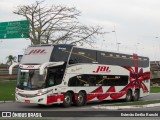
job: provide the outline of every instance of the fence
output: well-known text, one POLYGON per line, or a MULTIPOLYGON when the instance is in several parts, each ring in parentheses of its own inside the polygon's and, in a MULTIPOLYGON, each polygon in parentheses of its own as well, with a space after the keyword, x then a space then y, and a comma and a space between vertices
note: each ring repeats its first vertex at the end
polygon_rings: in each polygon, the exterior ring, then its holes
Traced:
POLYGON ((17 78, 17 68, 13 69, 13 74, 11 75, 9 75, 9 70, 6 68, 0 68, 0 80, 16 80, 17 78))

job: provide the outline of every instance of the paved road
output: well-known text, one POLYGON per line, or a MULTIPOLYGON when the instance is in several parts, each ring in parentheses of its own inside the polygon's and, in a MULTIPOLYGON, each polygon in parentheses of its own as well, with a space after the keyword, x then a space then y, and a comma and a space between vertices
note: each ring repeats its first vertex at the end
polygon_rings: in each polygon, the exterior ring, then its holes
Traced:
POLYGON ((148 109, 144 108, 134 109, 135 108, 127 109, 111 110, 101 109, 97 109, 93 108, 93 106, 98 105, 103 105, 102 103, 96 104, 89 104, 85 106, 81 107, 72 106, 72 107, 67 108, 63 108, 63 106, 59 105, 55 105, 43 107, 41 107, 37 105, 33 104, 17 103, 0 103, 0 111, 126 111, 124 110, 131 111, 160 111, 160 107, 156 107, 146 108, 148 109))
POLYGON ((160 100, 160 93, 155 93, 157 94, 153 93, 148 96, 142 98, 139 100, 158 100, 156 99, 160 100))
MULTIPOLYGON (((51 116, 65 116, 70 114, 72 116, 76 115, 83 116, 94 116, 94 119, 98 119, 102 120, 106 119, 101 116, 117 116, 115 115, 119 116, 121 113, 126 112, 132 113, 135 112, 141 113, 139 112, 153 112, 153 114, 156 110, 158 112, 159 116, 158 118, 154 118, 154 120, 158 120, 160 116, 160 107, 145 108, 133 109, 123 109, 115 110, 97 109, 93 108, 93 106, 100 105, 115 103, 119 103, 123 101, 102 101, 104 102, 100 102, 88 103, 86 106, 80 107, 73 106, 69 108, 63 108, 63 106, 61 105, 54 105, 45 107, 41 107, 35 104, 19 103, 12 102, 6 103, 0 103, 0 111, 8 111, 21 112, 25 111, 32 112, 37 111, 35 112, 50 113, 51 116), (64 113, 61 113, 62 112, 64 113), (98 118, 99 117, 101 118, 98 118)), ((149 96, 145 97, 139 100, 151 100, 160 99, 160 94, 152 94, 149 96)), ((64 120, 62 119, 69 120, 80 120, 78 119, 87 120, 93 120, 93 118, 75 118, 71 117, 66 119, 67 118, 62 117, 60 118, 55 118, 55 120, 64 120)), ((110 118, 110 119, 114 120, 117 118, 110 117, 109 118, 107 117, 108 120, 110 118)), ((144 120, 148 119, 149 120, 149 118, 151 119, 151 117, 148 117, 144 120)), ((121 118, 124 120, 126 119, 127 120, 127 118, 121 118)), ((138 120, 138 118, 135 118, 134 116, 134 118, 138 120)), ((52 118, 48 118, 46 120, 50 119, 52 118)), ((132 118, 128 118, 131 120, 132 120, 132 118)), ((143 120, 145 119, 142 118, 140 119, 143 120)), ((120 116, 119 119, 120 120, 121 120, 120 116)))
MULTIPOLYGON (((0 103, 0 111, 45 111, 43 110, 48 111, 90 111, 95 110, 93 111, 97 110, 96 111, 99 109, 94 109, 93 106, 100 105, 115 103, 119 103, 124 101, 117 100, 119 101, 104 101, 100 102, 88 103, 86 106, 80 107, 73 106, 69 108, 63 108, 63 106, 61 105, 53 105, 51 106, 41 107, 35 104, 19 103, 12 102, 8 103, 0 103)), ((141 100, 153 100, 160 99, 160 94, 150 94, 150 95, 140 99, 141 100)), ((156 108, 152 110, 158 110, 160 111, 160 107, 156 108)), ((140 110, 147 110, 143 108, 143 109, 140 110)), ((152 109, 152 108, 150 109, 151 111, 152 109)), ((102 110, 101 108, 100 110, 102 110)))

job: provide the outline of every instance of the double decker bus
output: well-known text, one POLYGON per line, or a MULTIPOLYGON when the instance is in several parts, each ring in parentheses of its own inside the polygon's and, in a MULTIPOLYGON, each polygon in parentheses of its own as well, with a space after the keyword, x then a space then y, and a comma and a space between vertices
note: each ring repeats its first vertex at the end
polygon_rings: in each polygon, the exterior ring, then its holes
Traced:
POLYGON ((9 71, 12 75, 12 70, 14 66, 18 65, 18 74, 15 98, 17 102, 35 103, 41 105, 58 104, 62 103, 64 107, 68 107, 74 104, 78 106, 84 105, 88 102, 93 101, 112 100, 121 99, 125 99, 125 101, 137 101, 141 97, 149 95, 150 89, 150 71, 149 58, 147 57, 138 56, 137 54, 127 54, 105 51, 83 48, 71 45, 61 44, 57 45, 47 45, 29 46, 25 52, 20 63, 16 63, 10 66, 9 71))

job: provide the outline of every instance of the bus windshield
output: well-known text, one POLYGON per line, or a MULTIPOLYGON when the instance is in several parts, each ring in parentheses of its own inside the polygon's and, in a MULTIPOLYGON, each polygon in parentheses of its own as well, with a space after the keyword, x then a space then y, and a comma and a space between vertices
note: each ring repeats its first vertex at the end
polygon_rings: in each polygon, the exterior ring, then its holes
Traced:
POLYGON ((22 90, 27 89, 35 90, 37 89, 41 89, 45 87, 45 78, 46 74, 42 75, 39 74, 39 70, 19 70, 18 76, 17 87, 20 89, 24 89, 22 90))
POLYGON ((36 90, 45 88, 61 84, 63 77, 65 69, 65 66, 63 65, 59 65, 61 66, 48 67, 50 68, 45 69, 44 74, 42 75, 39 74, 39 70, 35 69, 37 70, 22 70, 20 69, 18 73, 17 89, 18 88, 24 90, 36 90))

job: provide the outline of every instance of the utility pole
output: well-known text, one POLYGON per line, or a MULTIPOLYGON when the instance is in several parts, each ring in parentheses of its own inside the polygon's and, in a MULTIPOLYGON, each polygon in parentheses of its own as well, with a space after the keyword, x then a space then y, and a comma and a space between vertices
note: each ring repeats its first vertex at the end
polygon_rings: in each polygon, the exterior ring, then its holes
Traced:
POLYGON ((118 43, 116 30, 115 26, 114 24, 114 29, 115 30, 111 31, 115 33, 115 39, 116 43, 117 51, 119 51, 119 44, 121 43, 118 43))
POLYGON ((122 43, 117 43, 117 51, 119 51, 119 45, 122 43))

